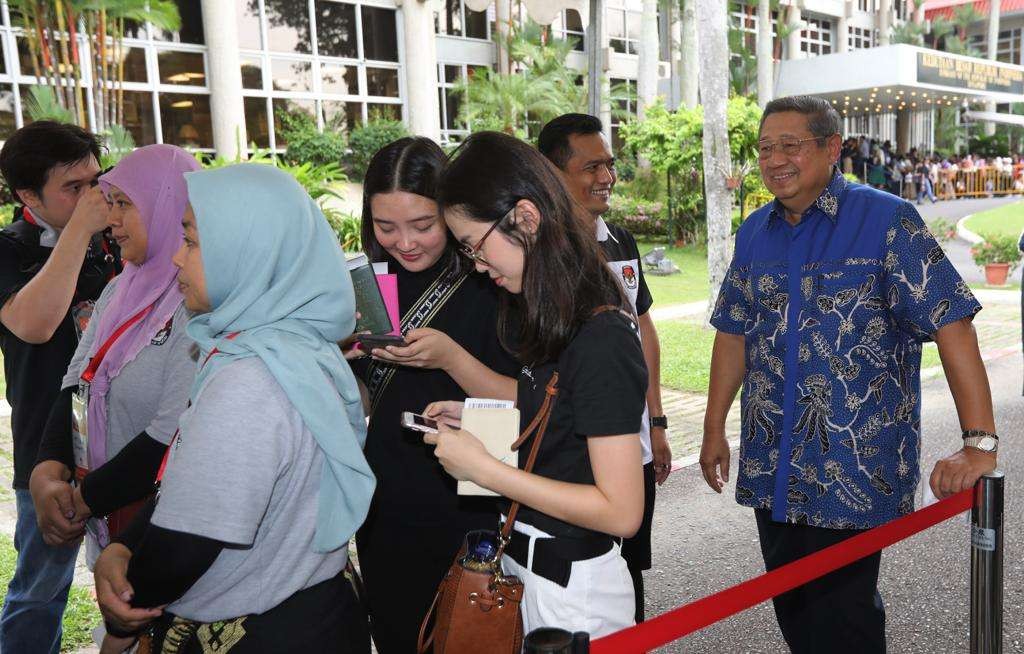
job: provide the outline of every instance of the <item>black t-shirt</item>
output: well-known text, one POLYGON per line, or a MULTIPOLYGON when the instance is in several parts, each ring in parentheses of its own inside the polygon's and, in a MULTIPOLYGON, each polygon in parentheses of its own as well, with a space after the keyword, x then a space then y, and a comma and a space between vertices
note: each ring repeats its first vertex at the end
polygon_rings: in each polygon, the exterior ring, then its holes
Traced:
MULTIPOLYGON (((521 418, 521 430, 525 429, 540 409, 548 382, 555 371, 559 371, 558 394, 532 473, 557 480, 592 485, 594 480, 587 444, 587 438, 640 432, 648 378, 635 322, 618 311, 604 311, 584 324, 556 362, 523 369, 518 376, 517 403, 521 418)), ((594 535, 593 531, 573 525, 523 506, 517 518, 555 536, 578 537, 594 535)), ((524 469, 535 434, 519 447, 519 467, 524 469)))
MULTIPOLYGON (((14 488, 27 488, 49 412, 60 391, 60 385, 77 345, 80 332, 91 313, 92 307, 110 278, 119 271, 120 266, 116 251, 112 250, 108 256, 100 246, 99 239, 94 239, 83 263, 72 304, 67 315, 48 342, 36 346, 21 340, 0 323, 0 349, 3 353, 7 400, 12 409, 11 424, 14 447, 14 488)), ((27 284, 42 267, 52 252, 52 248, 40 246, 39 239, 42 229, 19 218, 0 234, 0 306, 27 284)))
MULTIPOLYGON (((421 413, 430 402, 466 399, 466 394, 447 373, 441 370, 396 366, 394 376, 382 393, 369 421, 365 455, 377 478, 377 486, 374 498, 375 510, 394 513, 401 521, 431 524, 450 522, 455 512, 487 510, 497 517, 494 499, 459 497, 456 492, 456 481, 446 473, 435 457, 433 446, 424 444, 421 433, 403 429, 399 423, 402 411, 421 413)), ((469 274, 427 327, 443 332, 491 370, 513 378, 521 366, 500 344, 497 337, 498 290, 485 274, 469 274)), ((404 316, 445 268, 445 257, 430 269, 417 273, 408 272, 393 259, 389 260, 389 271, 397 274, 400 315, 404 316)), ((365 357, 352 361, 353 372, 367 383, 370 359, 365 357)))
POLYGON ((621 283, 638 316, 647 313, 653 304, 653 300, 645 280, 640 259, 640 254, 635 240, 628 230, 618 225, 606 224, 609 235, 605 240, 599 241, 609 265, 613 272, 621 283))

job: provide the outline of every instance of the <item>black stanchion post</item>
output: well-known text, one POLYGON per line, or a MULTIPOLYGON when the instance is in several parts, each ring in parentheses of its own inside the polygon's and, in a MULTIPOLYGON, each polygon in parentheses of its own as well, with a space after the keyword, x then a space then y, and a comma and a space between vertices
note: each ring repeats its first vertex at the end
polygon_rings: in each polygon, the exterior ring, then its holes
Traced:
POLYGON ((533 630, 525 637, 523 650, 524 654, 589 654, 589 634, 585 632, 572 633, 563 629, 546 627, 533 630))
POLYGON ((977 482, 974 503, 972 510, 971 543, 971 601, 970 650, 972 654, 1002 654, 1003 558, 1003 536, 1004 474, 998 470, 985 475, 977 482))

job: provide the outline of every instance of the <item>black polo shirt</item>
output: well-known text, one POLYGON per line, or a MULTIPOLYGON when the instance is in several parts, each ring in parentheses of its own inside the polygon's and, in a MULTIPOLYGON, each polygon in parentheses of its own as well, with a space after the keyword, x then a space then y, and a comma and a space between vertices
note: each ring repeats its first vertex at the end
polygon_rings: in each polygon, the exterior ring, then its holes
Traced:
MULTIPOLYGON (((93 306, 109 279, 121 270, 116 246, 108 246, 109 252, 105 251, 98 236, 90 246, 82 267, 72 305, 51 339, 46 343, 35 345, 20 340, 0 322, 0 350, 3 354, 7 401, 11 407, 11 425, 14 447, 14 488, 26 489, 34 465, 47 416, 59 392, 61 383, 93 306)), ((14 222, 0 233, 0 306, 27 284, 43 266, 53 249, 39 244, 42 229, 23 220, 19 211, 14 222)))
MULTIPOLYGON (((559 371, 558 394, 532 473, 556 480, 584 484, 595 484, 587 442, 591 438, 640 432, 644 410, 648 376, 635 321, 616 311, 607 311, 597 315, 582 326, 556 362, 522 369, 518 377, 517 406, 520 411, 521 431, 532 421, 544 400, 546 385, 555 371, 559 371)), ((584 537, 596 533, 523 506, 517 519, 555 536, 584 537)), ((519 446, 519 468, 525 467, 535 435, 519 446)))
POLYGON ((638 247, 634 238, 630 232, 621 226, 606 223, 599 218, 596 226, 597 238, 611 269, 621 283, 638 316, 642 316, 650 310, 653 300, 645 280, 638 247))

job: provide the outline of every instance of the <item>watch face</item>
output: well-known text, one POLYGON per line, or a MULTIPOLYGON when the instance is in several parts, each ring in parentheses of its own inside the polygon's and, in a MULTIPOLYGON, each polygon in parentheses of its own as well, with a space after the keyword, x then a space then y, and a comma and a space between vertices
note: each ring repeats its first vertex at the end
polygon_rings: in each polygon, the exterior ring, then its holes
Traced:
POLYGON ((978 444, 979 449, 987 451, 991 451, 995 450, 997 443, 996 439, 986 436, 981 439, 978 444))

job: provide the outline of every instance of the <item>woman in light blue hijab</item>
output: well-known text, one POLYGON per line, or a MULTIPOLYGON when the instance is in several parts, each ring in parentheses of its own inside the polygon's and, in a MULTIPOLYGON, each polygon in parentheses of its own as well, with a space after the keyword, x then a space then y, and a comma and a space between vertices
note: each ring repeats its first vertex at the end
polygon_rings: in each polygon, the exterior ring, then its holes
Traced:
POLYGON ((354 293, 337 240, 316 204, 292 177, 268 165, 242 164, 186 175, 190 204, 183 223, 186 240, 174 259, 185 305, 196 314, 186 330, 199 346, 200 367, 160 482, 159 500, 147 521, 105 550, 96 567, 97 595, 111 631, 122 636, 151 624, 158 641, 190 643, 181 652, 204 651, 230 633, 239 636, 233 652, 369 652, 365 621, 343 576, 349 539, 365 518, 376 482, 363 456, 365 422, 356 381, 335 343, 351 334, 354 323, 354 293))

